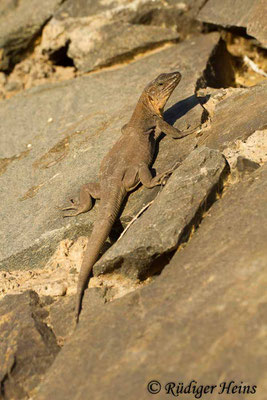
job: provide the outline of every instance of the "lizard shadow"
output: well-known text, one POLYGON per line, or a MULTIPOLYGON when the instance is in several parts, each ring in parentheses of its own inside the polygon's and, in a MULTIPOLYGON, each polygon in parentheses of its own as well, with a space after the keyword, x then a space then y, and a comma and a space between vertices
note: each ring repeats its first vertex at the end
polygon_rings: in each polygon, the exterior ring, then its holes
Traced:
POLYGON ((179 119, 187 113, 196 106, 199 105, 204 104, 209 100, 210 96, 211 95, 208 95, 204 97, 198 97, 194 94, 176 103, 167 110, 164 113, 164 119, 171 125, 172 125, 179 119))

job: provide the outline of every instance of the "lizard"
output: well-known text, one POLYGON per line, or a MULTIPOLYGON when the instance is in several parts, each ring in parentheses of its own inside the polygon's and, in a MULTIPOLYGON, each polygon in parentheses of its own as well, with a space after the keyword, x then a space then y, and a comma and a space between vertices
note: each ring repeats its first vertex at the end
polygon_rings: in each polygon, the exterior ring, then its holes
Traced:
POLYGON ((147 85, 143 91, 128 123, 122 127, 122 135, 102 160, 99 175, 99 182, 91 182, 81 187, 78 202, 71 200, 72 204, 61 210, 75 210, 75 213, 63 215, 65 217, 74 216, 89 211, 93 205, 93 199, 100 199, 99 217, 94 224, 92 232, 85 249, 77 286, 75 314, 76 324, 78 322, 82 304, 83 293, 87 286, 92 269, 119 213, 122 204, 127 194, 136 188, 140 183, 147 188, 152 188, 161 184, 171 173, 173 169, 152 177, 150 168, 154 155, 156 140, 162 132, 174 138, 182 138, 192 133, 188 131, 184 133, 166 122, 163 118, 164 107, 170 96, 181 80, 180 71, 161 74, 147 85))

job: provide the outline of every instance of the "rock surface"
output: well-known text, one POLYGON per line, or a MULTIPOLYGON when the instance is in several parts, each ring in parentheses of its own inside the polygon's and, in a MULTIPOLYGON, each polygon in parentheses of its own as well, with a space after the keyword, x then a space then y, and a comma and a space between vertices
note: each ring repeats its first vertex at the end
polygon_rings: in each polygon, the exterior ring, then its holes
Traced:
POLYGON ((10 66, 10 62, 14 64, 20 57, 20 53, 28 47, 31 42, 35 39, 42 27, 54 13, 56 9, 62 2, 62 0, 46 0, 45 2, 41 2, 38 0, 26 0, 16 1, 2 0, 0 7, 0 70, 7 70, 10 66))
POLYGON ((126 276, 143 278, 150 275, 152 266, 159 257, 176 249, 183 238, 194 224, 198 223, 201 217, 200 209, 211 195, 215 196, 216 191, 226 174, 227 168, 224 157, 217 151, 203 147, 193 151, 174 172, 161 192, 150 207, 131 227, 120 240, 115 243, 94 266, 93 271, 96 275, 117 269, 126 276))
MULTIPOLYGON (((89 234, 98 206, 91 212, 72 219, 62 219, 62 214, 58 208, 77 193, 82 184, 96 179, 100 161, 120 135, 120 128, 128 121, 143 88, 153 78, 163 71, 179 69, 183 76, 181 83, 171 97, 166 114, 166 119, 180 129, 196 128, 201 124, 203 109, 194 93, 196 83, 206 66, 210 54, 217 45, 219 38, 217 33, 184 42, 131 64, 121 69, 93 75, 62 83, 35 88, 4 102, 0 110, 0 154, 2 221, 3 229, 0 233, 0 269, 29 269, 33 267, 42 267, 54 251, 59 241, 66 237, 71 238, 89 234), (12 133, 6 137, 6 132, 12 133)), ((193 135, 181 140, 165 138, 161 141, 155 168, 160 172, 169 168, 176 162, 183 159, 194 147, 197 141, 193 135)), ((125 221, 129 221, 143 205, 156 195, 157 190, 146 190, 142 189, 131 195, 122 217, 125 221)))
POLYGON ((0 345, 0 387, 1 385, 0 398, 4 394, 4 399, 24 399, 29 397, 35 387, 40 381, 45 372, 51 365, 60 348, 57 344, 56 339, 53 333, 44 322, 47 312, 43 309, 43 305, 36 293, 32 291, 28 291, 21 295, 6 296, 0 303, 1 344, 0 345))
POLYGON ((210 116, 211 121, 209 129, 203 132, 199 140, 198 144, 204 144, 209 147, 223 151, 225 149, 231 146, 237 140, 245 141, 252 134, 258 130, 262 130, 266 127, 267 121, 267 115, 265 111, 267 107, 267 81, 265 80, 260 84, 249 88, 241 89, 222 89, 216 94, 212 95, 207 103, 203 105, 207 110, 210 116), (228 97, 227 92, 230 90, 230 94, 228 97))
MULTIPOLYGON (((105 305, 94 314, 90 313, 79 326, 74 335, 58 356, 40 387, 35 399, 42 400, 49 399, 53 396, 59 400, 84 399, 88 393, 95 399, 144 399, 152 397, 147 391, 147 383, 153 379, 161 382, 162 390, 158 398, 166 397, 164 387, 167 382, 183 382, 187 384, 194 379, 201 385, 216 385, 215 397, 208 394, 206 398, 219 398, 220 383, 234 381, 238 385, 256 385, 257 400, 264 400, 266 396, 266 355, 264 349, 266 334, 266 315, 267 211, 266 207, 267 185, 267 169, 265 165, 252 174, 250 180, 235 185, 228 190, 219 202, 214 204, 187 246, 175 255, 170 264, 156 282, 121 299, 105 305)), ((235 397, 230 392, 230 399, 235 397)))
POLYGON ((227 160, 231 167, 235 166, 238 157, 246 158, 262 166, 267 160, 267 129, 262 130, 258 130, 256 131, 244 141, 240 140, 235 141, 228 147, 223 151, 223 153, 227 159, 227 160))
MULTIPOLYGON (((1 0, 0 5, 0 71, 0 153, 0 200, 1 204, 0 241, 0 400, 100 399, 151 399, 147 386, 149 381, 156 379, 161 383, 161 391, 154 398, 166 399, 166 382, 197 383, 198 393, 179 393, 179 398, 231 399, 244 398, 266 399, 266 322, 267 157, 266 24, 264 18, 267 3, 263 0, 242 1, 192 0, 53 0, 42 2, 23 0, 1 0), (104 248, 84 295, 79 324, 75 330, 74 312, 77 281, 87 237, 98 214, 98 201, 90 213, 63 220, 60 208, 77 195, 81 185, 96 179, 101 160, 119 136, 121 127, 128 121, 143 88, 160 73, 177 70, 182 73, 182 81, 171 97, 164 114, 166 120, 183 131, 194 128, 195 133, 181 140, 160 136, 152 172, 160 173, 179 164, 164 188, 147 189, 140 187, 129 196, 104 248), (118 241, 119 235, 141 209, 142 213, 118 241), (224 382, 231 385, 230 394, 218 394, 224 382), (204 393, 202 385, 214 385, 214 394, 204 393)), ((175 395, 175 387, 169 387, 169 396, 175 395)))
POLYGON ((169 29, 151 26, 139 25, 134 25, 126 23, 119 23, 115 22, 99 27, 94 33, 91 26, 86 26, 82 30, 79 25, 78 32, 73 32, 70 36, 70 43, 68 52, 68 56, 73 60, 77 69, 83 72, 87 72, 101 67, 111 65, 117 61, 123 61, 123 58, 150 47, 154 44, 160 44, 169 42, 178 38, 177 33, 169 29), (104 44, 108 41, 108 46, 104 44))
POLYGON ((221 1, 219 0, 208 0, 198 15, 198 19, 202 21, 226 27, 239 27, 246 28, 247 34, 253 36, 258 39, 261 44, 265 47, 267 47, 267 28, 266 19, 267 5, 265 0, 235 0, 235 2, 228 0, 221 1))
POLYGON ((126 1, 100 2, 77 0, 64 3, 44 29, 41 46, 42 51, 51 55, 63 48, 67 55, 72 60, 79 71, 85 72, 117 62, 124 62, 126 57, 131 57, 137 52, 141 52, 154 45, 177 39, 181 35, 185 35, 196 22, 192 23, 192 17, 203 1, 196 4, 190 0, 187 4, 168 0, 164 2, 147 0, 135 0, 131 2, 126 1), (183 16, 188 13, 188 18, 183 16))

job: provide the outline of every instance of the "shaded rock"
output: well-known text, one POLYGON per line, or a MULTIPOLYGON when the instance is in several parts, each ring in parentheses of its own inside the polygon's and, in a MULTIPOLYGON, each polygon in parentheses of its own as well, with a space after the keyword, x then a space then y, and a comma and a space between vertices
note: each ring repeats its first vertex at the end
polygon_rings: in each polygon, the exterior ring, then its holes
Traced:
MULTIPOLYGON (((47 310, 49 314, 48 319, 49 325, 52 329, 57 339, 57 343, 61 346, 63 346, 68 338, 70 337, 74 330, 76 326, 75 319, 75 296, 68 296, 63 298, 59 298, 48 307, 47 306, 47 310)), ((91 314, 97 312, 98 308, 102 306, 105 302, 105 298, 106 290, 103 288, 91 288, 91 290, 86 292, 84 299, 84 310, 86 310, 86 313, 91 314)), ((81 321, 83 318, 81 315, 81 321)))
MULTIPOLYGON (((256 386, 256 399, 262 400, 266 399, 266 322, 266 316, 267 210, 266 206, 267 186, 267 165, 253 173, 253 181, 240 182, 229 189, 220 200, 215 203, 186 247, 174 255, 170 264, 153 284, 106 305, 97 313, 92 316, 87 315, 87 320, 81 323, 73 336, 60 353, 39 389, 35 399, 42 400, 54 398, 58 400, 85 399, 88 393, 96 400, 149 398, 147 383, 156 378, 161 384, 160 398, 166 397, 164 387, 167 382, 183 382, 184 386, 194 379, 198 385, 216 385, 213 395, 205 394, 205 398, 219 399, 220 383, 234 381, 236 385, 256 386)), ((237 394, 229 393, 230 399, 237 394)))
POLYGON ((47 0, 41 4, 38 0, 23 0, 18 2, 16 1, 11 2, 7 0, 1 1, 0 18, 0 70, 4 70, 9 69, 10 63, 15 63, 19 58, 21 52, 26 49, 39 32, 41 28, 53 14, 56 9, 62 2, 62 0, 47 0))
POLYGON ((244 178, 248 175, 249 175, 253 172, 260 167, 260 164, 248 159, 241 156, 240 155, 237 159, 236 168, 236 172, 239 178, 243 179, 244 178))
POLYGON ((29 397, 36 385, 38 385, 44 374, 51 365, 59 350, 54 334, 43 321, 47 314, 36 293, 32 291, 28 291, 21 295, 7 296, 0 302, 1 339, 0 354, 0 373, 1 393, 5 400, 12 399, 24 399, 29 397))
MULTIPOLYGON (((219 36, 216 32, 203 37, 199 37, 171 47, 126 66, 122 69, 109 71, 53 85, 47 85, 27 91, 1 103, 0 152, 1 218, 2 228, 0 232, 0 268, 8 270, 17 269, 27 269, 44 266, 60 240, 67 237, 73 239, 90 233, 92 222, 96 219, 98 205, 88 214, 84 214, 72 219, 64 219, 58 208, 64 206, 68 200, 77 194, 81 185, 87 182, 96 180, 101 160, 120 135, 120 129, 129 119, 142 90, 148 82, 164 71, 180 70, 183 76, 182 81, 171 97, 165 116, 168 121, 180 129, 195 128, 201 124, 203 109, 194 93, 195 84, 205 69, 210 54, 218 42, 219 36)), ((197 140, 193 134, 181 140, 173 140, 166 137, 160 143, 155 168, 160 172, 172 167, 175 162, 183 160, 194 147, 197 140)), ((158 191, 143 188, 132 194, 122 216, 122 221, 129 221, 143 205, 154 197, 158 191)))
POLYGON ((253 133, 258 130, 265 128, 267 124, 267 115, 265 111, 267 106, 267 82, 265 79, 261 84, 245 89, 229 89, 223 90, 216 94, 210 96, 209 101, 202 106, 207 109, 210 116, 210 128, 204 131, 199 140, 199 144, 204 144, 209 147, 222 151, 233 144, 237 140, 245 140, 253 133), (230 90, 231 95, 227 95, 228 90, 230 90), (209 103, 213 105, 209 109, 209 103), (218 96, 217 101, 213 101, 218 96))
POLYGON ((222 1, 218 0, 208 0, 198 15, 198 20, 218 25, 228 28, 231 27, 237 27, 246 28, 247 34, 253 36, 265 47, 267 47, 267 35, 266 18, 262 17, 267 13, 267 6, 265 0, 237 0, 233 2, 229 0, 222 1))
POLYGON ((192 20, 196 14, 203 1, 196 2, 178 3, 171 0, 165 1, 137 0, 130 2, 126 1, 102 2, 86 1, 82 0, 76 1, 71 0, 64 3, 44 29, 41 46, 42 52, 47 53, 55 59, 59 51, 64 52, 71 59, 80 71, 88 71, 114 63, 121 62, 139 52, 156 45, 176 39, 180 36, 184 37, 191 31, 197 31, 197 22, 192 20))
POLYGON ((214 193, 227 169, 224 157, 217 151, 206 148, 201 148, 193 151, 185 160, 180 167, 176 169, 169 179, 167 184, 150 207, 133 225, 117 243, 113 245, 95 265, 93 270, 96 275, 118 269, 127 276, 143 278, 151 273, 151 264, 159 257, 176 249, 183 238, 193 224, 197 222, 197 213, 209 196, 214 193))

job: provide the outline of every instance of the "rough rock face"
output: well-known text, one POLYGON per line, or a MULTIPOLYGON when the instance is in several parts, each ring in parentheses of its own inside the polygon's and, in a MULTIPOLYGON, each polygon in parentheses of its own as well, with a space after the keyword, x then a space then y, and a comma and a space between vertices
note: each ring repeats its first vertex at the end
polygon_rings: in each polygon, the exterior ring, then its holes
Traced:
POLYGON ((0 343, 0 397, 6 399, 24 399, 28 397, 52 363, 60 348, 57 344, 56 339, 53 333, 44 322, 47 312, 43 309, 43 305, 34 291, 28 291, 21 295, 6 296, 0 303, 1 345, 0 343))
POLYGON ((227 97, 227 91, 223 90, 216 94, 211 96, 208 102, 203 106, 208 110, 211 120, 210 128, 203 132, 199 140, 198 144, 204 144, 212 148, 223 150, 231 145, 235 140, 245 140, 254 132, 259 129, 264 129, 267 123, 266 109, 267 105, 267 81, 265 80, 260 84, 250 88, 231 90, 231 95, 227 97), (212 105, 210 109, 209 105, 209 101, 212 105), (217 96, 217 101, 213 102, 217 96))
POLYGON ((147 383, 153 379, 152 391, 161 390, 154 398, 173 397, 219 399, 252 398, 266 400, 267 386, 266 343, 267 139, 266 42, 265 1, 169 0, 64 0, 39 2, 26 0, 1 0, 0 5, 0 71, 0 116, 0 399, 7 400, 151 399, 147 383), (194 129, 194 133, 180 140, 160 136, 151 173, 160 173, 178 165, 164 187, 149 189, 138 187, 128 198, 104 248, 85 293, 78 327, 74 330, 74 314, 76 286, 84 249, 99 210, 98 201, 90 213, 63 220, 60 208, 76 196, 82 184, 97 180, 100 161, 121 134, 121 128, 129 119, 144 86, 161 73, 178 70, 182 73, 182 80, 172 95, 164 113, 165 120, 183 131, 194 129), (190 384, 197 387, 193 393, 182 393, 182 387, 190 384), (134 218, 134 222, 118 241, 122 229, 134 218), (218 394, 229 384, 229 393, 218 394), (207 394, 202 385, 209 385, 207 394), (33 89, 23 89, 44 84, 33 89))
POLYGON ((235 0, 235 2, 228 0, 221 1, 219 0, 208 0, 198 15, 198 19, 202 21, 226 27, 239 27, 246 28, 247 34, 257 38, 264 47, 267 47, 267 28, 266 21, 267 5, 265 0, 235 0))
MULTIPOLYGON (((167 382, 190 382, 193 378, 200 384, 217 385, 215 393, 217 399, 220 383, 234 381, 238 384, 256 385, 257 400, 265 400, 266 358, 263 352, 266 330, 266 269, 267 211, 266 207, 267 185, 267 169, 265 165, 251 175, 251 179, 233 186, 212 208, 187 246, 175 255, 160 278, 152 284, 103 307, 95 313, 88 313, 70 341, 58 356, 40 388, 36 399, 41 400, 49 399, 53 396, 58 399, 85 399, 88 392, 95 399, 150 398, 146 388, 149 381, 157 379, 163 387, 159 399, 164 397, 164 387, 167 382)), ((215 398, 209 394, 208 398, 215 398)))
MULTIPOLYGON (((77 194, 81 185, 86 182, 96 180, 100 161, 120 135, 120 129, 129 119, 135 105, 145 85, 163 71, 177 68, 182 72, 183 80, 172 95, 166 115, 167 120, 182 130, 200 127, 203 112, 203 108, 194 94, 195 84, 205 68, 210 54, 220 39, 216 32, 207 36, 184 42, 115 71, 107 71, 100 75, 93 75, 62 83, 33 89, 4 102, 0 110, 1 125, 0 129, 1 185, 2 223, 3 229, 0 233, 0 241, 1 269, 40 267, 44 265, 61 239, 87 235, 96 216, 97 206, 91 212, 72 219, 63 219, 59 210, 69 199, 77 194), (7 138, 6 131, 11 133, 7 138)), ((192 136, 181 140, 163 139, 160 144, 160 148, 155 167, 160 172, 170 168, 176 162, 184 158, 195 145, 196 138, 192 136)), ((131 196, 122 218, 128 221, 148 201, 156 194, 155 190, 139 190, 131 196)))
POLYGON ((188 235, 189 227, 197 223, 197 213, 211 194, 215 195, 216 190, 227 169, 225 159, 219 152, 202 147, 193 151, 175 171, 169 179, 167 184, 151 206, 134 224, 118 242, 109 249, 94 267, 94 274, 109 272, 117 269, 127 276, 136 277, 144 277, 151 274, 151 264, 164 254, 175 250, 185 234, 188 235))
POLYGON ((8 69, 11 61, 12 63, 16 62, 17 55, 27 48, 32 40, 33 40, 42 27, 53 14, 58 6, 62 3, 62 0, 46 0, 45 2, 41 2, 38 0, 22 0, 18 2, 16 1, 2 0, 0 7, 0 70, 4 70, 8 69))
POLYGON ((67 55, 74 63, 78 70, 85 72, 120 61, 121 62, 126 58, 154 45, 177 39, 180 35, 185 35, 186 30, 190 31, 193 13, 197 11, 201 4, 196 5, 191 1, 186 4, 168 0, 164 2, 148 0, 144 1, 136 0, 131 2, 125 1, 115 1, 111 3, 78 0, 80 1, 67 1, 58 11, 44 29, 41 46, 42 51, 51 55, 64 48, 67 55), (189 14, 188 18, 183 16, 189 14), (187 27, 184 26, 187 20, 187 27))
POLYGON ((78 70, 85 72, 93 70, 100 67, 110 65, 124 56, 125 57, 138 50, 140 51, 154 44, 161 44, 178 38, 177 33, 169 29, 152 26, 138 25, 134 25, 127 23, 119 23, 115 22, 99 27, 94 33, 91 26, 86 26, 82 30, 79 23, 78 32, 74 31, 70 36, 70 43, 68 52, 68 56, 75 61, 74 63, 78 70), (102 45, 108 41, 108 46, 102 45))

